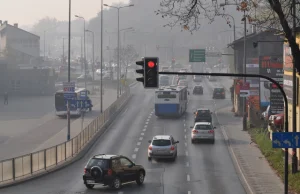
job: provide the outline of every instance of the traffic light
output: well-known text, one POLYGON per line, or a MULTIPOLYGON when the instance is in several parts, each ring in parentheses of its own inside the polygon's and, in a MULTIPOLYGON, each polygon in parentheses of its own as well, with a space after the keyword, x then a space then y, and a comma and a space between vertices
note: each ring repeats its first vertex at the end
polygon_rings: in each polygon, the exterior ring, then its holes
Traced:
POLYGON ((145 76, 144 74, 145 79, 144 86, 146 88, 158 88, 159 84, 159 78, 158 80, 159 74, 159 61, 158 57, 145 57, 144 60, 145 76))
POLYGON ((136 72, 143 75, 143 77, 136 78, 136 80, 143 83, 144 86, 145 84, 144 85, 145 80, 144 76, 145 72, 144 65, 145 67, 145 60, 144 57, 142 61, 137 61, 136 64, 142 66, 142 68, 141 69, 137 69, 136 72))

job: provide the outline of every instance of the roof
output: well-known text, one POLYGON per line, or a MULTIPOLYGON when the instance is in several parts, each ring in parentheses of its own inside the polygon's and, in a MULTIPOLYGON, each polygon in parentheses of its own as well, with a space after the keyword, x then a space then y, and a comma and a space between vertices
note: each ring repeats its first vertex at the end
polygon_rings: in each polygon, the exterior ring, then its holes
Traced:
POLYGON ((196 122, 195 125, 211 125, 213 123, 209 122, 196 122))
POLYGON ((36 38, 40 39, 40 36, 37 35, 24 30, 18 27, 16 27, 12 25, 5 23, 4 24, 3 23, 1 27, 0 25, 0 32, 6 28, 7 27, 15 28, 16 29, 21 31, 25 33, 27 33, 31 35, 36 37, 36 38))
POLYGON ((205 108, 197 108, 197 110, 209 110, 211 109, 205 108))
POLYGON ((100 155, 96 155, 92 158, 103 159, 111 159, 116 157, 120 157, 120 155, 106 154, 98 154, 100 155))
POLYGON ((152 138, 154 139, 159 139, 170 140, 171 139, 171 135, 157 135, 152 138))

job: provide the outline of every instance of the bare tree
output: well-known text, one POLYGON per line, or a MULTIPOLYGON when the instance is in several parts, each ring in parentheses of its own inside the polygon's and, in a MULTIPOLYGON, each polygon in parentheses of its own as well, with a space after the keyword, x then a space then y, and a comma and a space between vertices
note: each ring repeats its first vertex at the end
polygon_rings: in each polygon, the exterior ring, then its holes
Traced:
MULTIPOLYGON (((125 68, 125 79, 127 79, 127 72, 129 64, 131 64, 135 62, 138 57, 139 56, 137 52, 133 46, 134 45, 127 45, 126 47, 120 48, 120 57, 121 67, 125 68)), ((114 59, 117 59, 118 57, 118 51, 119 50, 115 49, 114 54, 114 59)), ((116 62, 117 64, 117 61, 116 62)))
MULTIPOLYGON (((296 40, 292 32, 291 26, 293 17, 297 17, 291 11, 292 0, 256 0, 244 1, 232 0, 229 4, 237 4, 237 11, 247 11, 246 18, 250 23, 255 22, 259 27, 277 29, 283 32, 291 48, 293 59, 294 57, 296 69, 300 72, 300 54, 299 45, 297 45, 296 40)), ((180 25, 184 30, 188 30, 191 32, 198 30, 201 25, 200 17, 205 17, 211 22, 213 22, 215 17, 225 14, 225 9, 221 9, 218 0, 161 0, 161 9, 156 11, 156 15, 160 15, 164 18, 172 18, 172 21, 166 24, 166 26, 174 27, 180 25)), ((299 24, 299 18, 296 18, 297 23, 299 24)), ((297 9, 296 13, 300 11, 297 9)))

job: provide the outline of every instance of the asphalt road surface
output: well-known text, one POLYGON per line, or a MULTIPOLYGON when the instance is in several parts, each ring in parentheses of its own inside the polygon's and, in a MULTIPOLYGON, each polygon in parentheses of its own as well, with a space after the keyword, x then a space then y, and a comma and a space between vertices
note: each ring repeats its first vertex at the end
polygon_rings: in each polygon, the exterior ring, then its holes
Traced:
POLYGON ((244 194, 245 192, 236 172, 226 144, 224 138, 216 121, 216 117, 213 113, 213 121, 216 128, 216 139, 215 144, 190 144, 190 126, 193 125, 193 112, 196 108, 203 107, 209 108, 213 111, 230 105, 230 96, 228 92, 225 100, 212 100, 212 84, 205 79, 202 83, 204 87, 204 95, 190 95, 190 97, 187 113, 179 119, 163 119, 157 118, 153 112, 153 90, 144 90, 140 84, 133 91, 134 95, 130 101, 104 135, 102 135, 85 157, 65 168, 42 177, 11 187, 0 189, 0 193, 11 194, 93 194, 127 193, 134 194, 244 194), (146 178, 143 186, 138 186, 134 183, 124 185, 122 189, 118 191, 113 190, 107 187, 97 186, 92 190, 88 190, 83 183, 82 176, 85 165, 90 157, 100 153, 125 155, 133 159, 136 164, 142 164, 146 170, 146 178), (170 134, 174 136, 175 140, 179 140, 178 149, 178 157, 175 162, 159 160, 148 161, 147 157, 148 141, 155 135, 161 134, 170 134))

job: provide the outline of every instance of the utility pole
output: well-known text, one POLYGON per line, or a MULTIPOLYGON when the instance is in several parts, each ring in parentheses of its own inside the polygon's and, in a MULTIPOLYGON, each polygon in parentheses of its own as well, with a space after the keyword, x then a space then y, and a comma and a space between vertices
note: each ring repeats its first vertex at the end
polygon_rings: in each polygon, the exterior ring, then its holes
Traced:
POLYGON ((101 62, 100 69, 101 67, 100 78, 101 82, 100 91, 100 103, 101 101, 100 111, 102 114, 103 110, 103 92, 102 94, 103 90, 103 0, 101 0, 101 62))
POLYGON ((63 54, 62 59, 63 57, 62 61, 63 59, 63 65, 65 65, 65 56, 64 52, 65 54, 64 49, 64 42, 65 38, 63 38, 63 54))
MULTIPOLYGON (((70 84, 70 62, 71 46, 71 0, 69 0, 69 19, 68 28, 69 26, 68 33, 68 81, 70 84)), ((68 130, 67 139, 69 141, 71 136, 70 133, 70 126, 71 128, 70 123, 70 102, 71 101, 67 100, 67 118, 68 122, 67 120, 68 125, 67 126, 68 130)))
POLYGON ((44 29, 44 61, 46 61, 46 32, 44 29))
MULTIPOLYGON (((247 7, 245 7, 243 12, 244 12, 243 18, 244 20, 244 49, 243 53, 244 51, 243 66, 243 74, 246 74, 246 41, 247 31, 246 20, 247 22, 246 13, 247 7)), ((243 131, 247 130, 247 125, 246 108, 246 98, 244 97, 242 97, 242 108, 243 124, 243 131)), ((246 77, 243 77, 243 84, 246 84, 246 77)))

